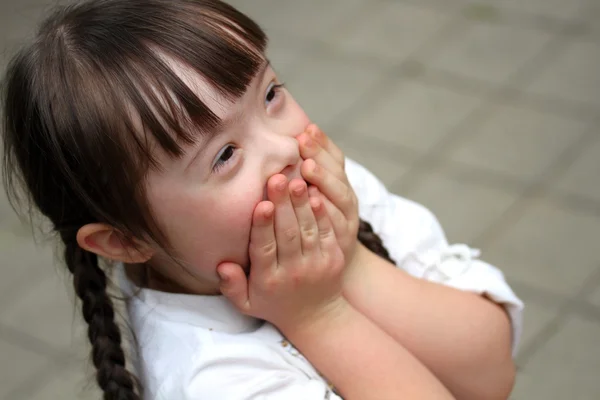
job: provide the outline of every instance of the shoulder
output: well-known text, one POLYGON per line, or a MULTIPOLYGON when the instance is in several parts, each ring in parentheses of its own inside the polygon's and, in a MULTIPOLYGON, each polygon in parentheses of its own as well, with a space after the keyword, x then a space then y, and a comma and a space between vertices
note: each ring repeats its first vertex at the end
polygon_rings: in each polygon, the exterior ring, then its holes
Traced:
POLYGON ((186 379, 189 372, 213 347, 213 338, 210 331, 189 325, 174 322, 161 318, 155 313, 149 312, 142 322, 133 320, 136 339, 138 364, 137 369, 143 384, 144 392, 144 398, 155 400, 170 399, 184 399, 182 381, 186 379))

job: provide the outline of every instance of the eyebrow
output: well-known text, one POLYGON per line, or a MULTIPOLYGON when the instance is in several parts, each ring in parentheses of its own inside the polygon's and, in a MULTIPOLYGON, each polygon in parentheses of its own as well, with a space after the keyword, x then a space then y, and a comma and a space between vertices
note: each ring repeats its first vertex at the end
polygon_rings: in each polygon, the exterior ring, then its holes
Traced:
MULTIPOLYGON (((225 119, 219 121, 215 127, 207 132, 203 132, 201 142, 202 146, 195 154, 188 164, 186 165, 185 170, 194 164, 201 153, 205 145, 233 126, 239 123, 244 117, 244 110, 242 109, 225 119)), ((267 71, 272 62, 266 57, 256 76, 253 81, 258 83, 262 82, 267 71)))

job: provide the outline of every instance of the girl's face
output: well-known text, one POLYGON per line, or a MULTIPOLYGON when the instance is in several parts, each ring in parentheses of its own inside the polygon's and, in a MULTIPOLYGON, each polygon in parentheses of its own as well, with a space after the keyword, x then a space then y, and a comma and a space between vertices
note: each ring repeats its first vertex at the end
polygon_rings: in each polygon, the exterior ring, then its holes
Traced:
POLYGON ((255 206, 265 198, 267 179, 280 172, 289 178, 300 177, 301 160, 296 136, 302 133, 310 122, 308 117, 278 80, 271 66, 265 61, 245 94, 235 102, 227 101, 200 77, 187 73, 173 64, 174 71, 185 81, 222 121, 222 125, 211 134, 186 149, 186 155, 180 159, 161 159, 165 168, 150 173, 147 183, 148 200, 159 225, 174 248, 179 264, 159 252, 150 261, 153 270, 187 291, 198 293, 214 293, 218 291, 217 265, 225 261, 234 262, 248 268, 248 249, 252 217, 255 206))

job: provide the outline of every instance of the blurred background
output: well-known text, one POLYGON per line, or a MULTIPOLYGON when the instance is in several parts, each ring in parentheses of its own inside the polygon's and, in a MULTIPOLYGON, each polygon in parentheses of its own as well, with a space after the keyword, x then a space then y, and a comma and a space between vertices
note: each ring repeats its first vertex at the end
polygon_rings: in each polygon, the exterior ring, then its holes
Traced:
MULTIPOLYGON (((485 259, 503 269, 517 294, 526 302, 525 329, 518 358, 519 376, 512 399, 600 399, 600 139, 598 131, 600 112, 600 0, 237 0, 233 3, 261 23, 271 38, 270 57, 281 76, 306 111, 352 157, 371 169, 392 191, 425 204, 437 215, 452 242, 466 242, 482 249, 485 259)), ((72 304, 70 281, 52 255, 53 245, 32 237, 30 229, 21 225, 4 199, 0 196, 0 399, 99 399, 87 365, 87 351, 79 316, 72 304)), ((36 21, 49 7, 44 0, 0 0, 0 71, 13 51, 30 36, 36 21)))

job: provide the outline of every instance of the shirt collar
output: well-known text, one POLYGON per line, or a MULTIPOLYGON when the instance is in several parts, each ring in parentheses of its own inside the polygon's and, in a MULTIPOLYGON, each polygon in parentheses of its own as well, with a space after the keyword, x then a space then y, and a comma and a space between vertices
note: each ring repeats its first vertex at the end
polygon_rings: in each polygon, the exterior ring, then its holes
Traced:
MULTIPOLYGON (((222 295, 211 296, 168 293, 146 288, 139 288, 126 276, 123 264, 117 264, 116 269, 119 284, 125 295, 131 297, 130 304, 130 313, 136 314, 136 308, 141 311, 141 315, 147 316, 148 312, 157 313, 166 319, 171 321, 200 327, 211 330, 229 333, 240 333, 254 331, 262 324, 261 320, 242 314, 222 295)), ((136 315, 131 315, 134 319, 136 315)))

